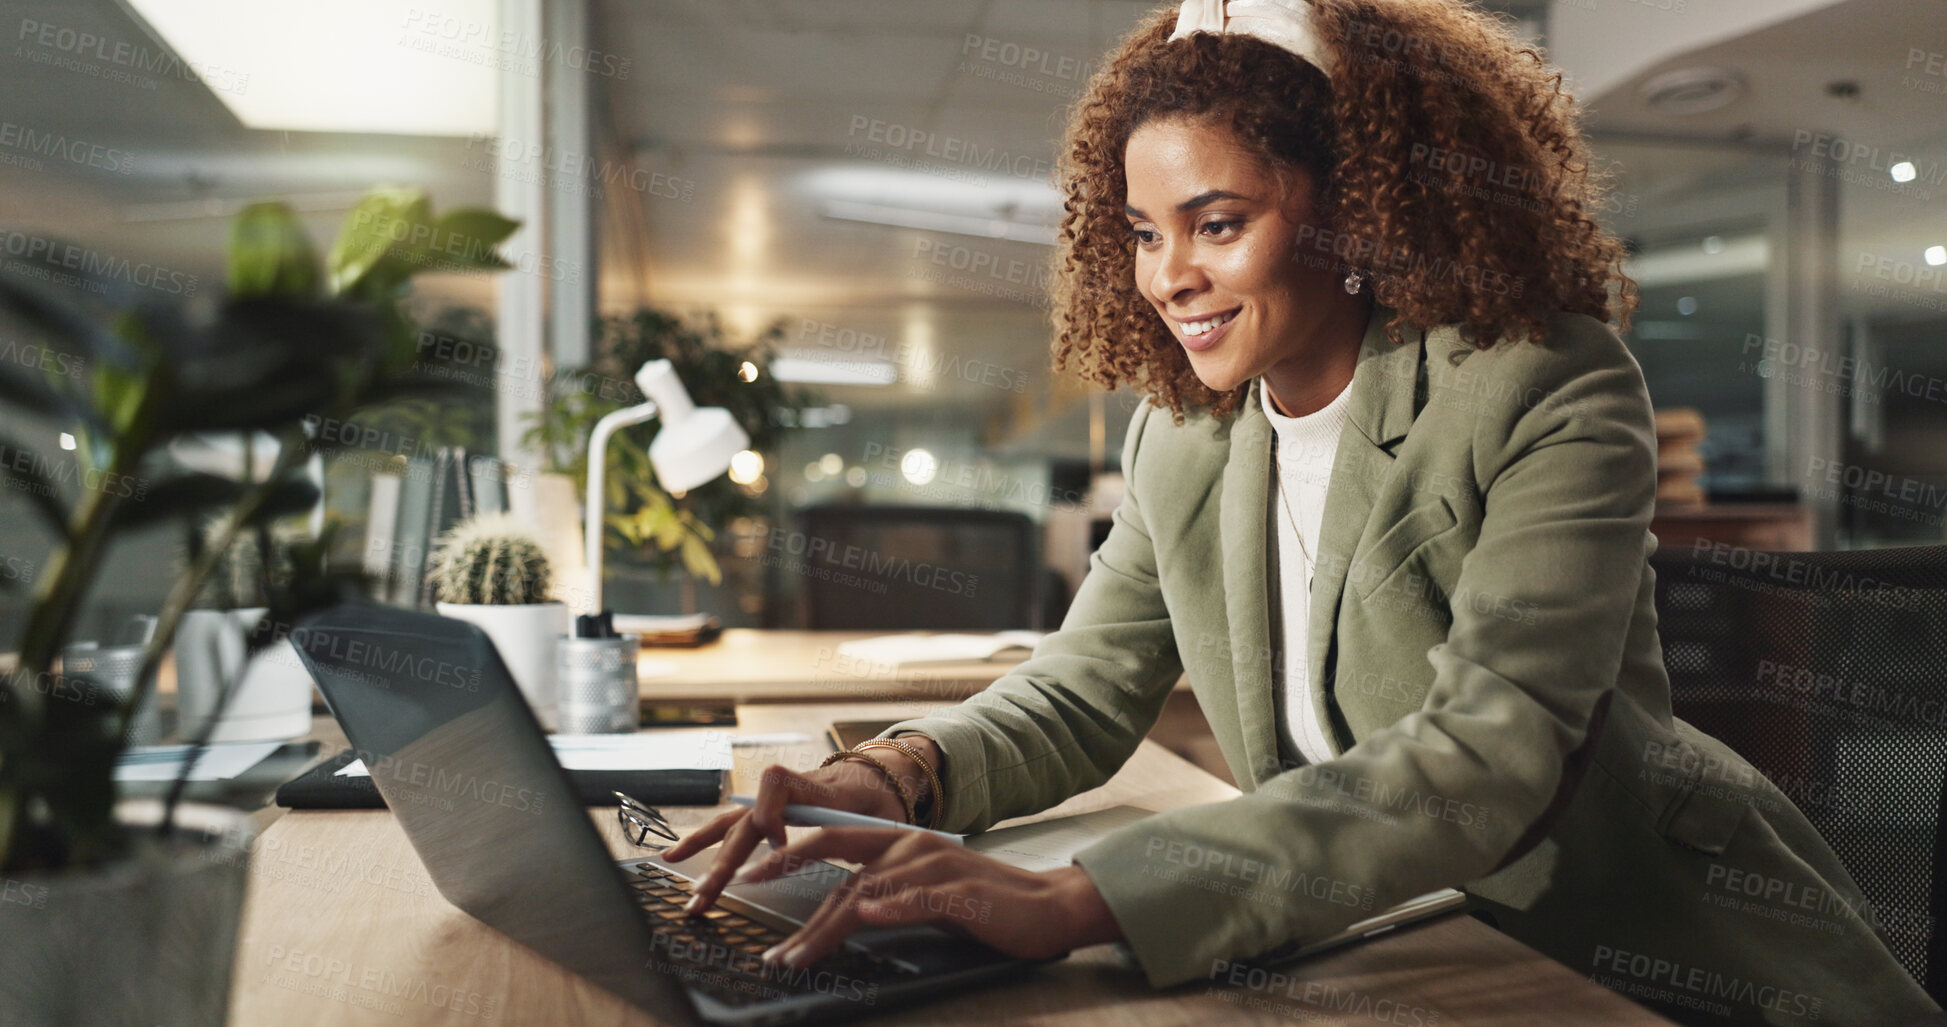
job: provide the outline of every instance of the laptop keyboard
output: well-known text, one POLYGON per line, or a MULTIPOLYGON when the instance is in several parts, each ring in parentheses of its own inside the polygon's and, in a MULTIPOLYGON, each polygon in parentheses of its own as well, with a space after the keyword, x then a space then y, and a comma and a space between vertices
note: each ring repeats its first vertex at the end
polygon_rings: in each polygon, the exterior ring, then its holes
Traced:
POLYGON ((764 966, 760 954, 786 939, 786 932, 718 906, 694 917, 683 910, 693 891, 690 881, 652 862, 629 863, 629 883, 655 932, 658 969, 678 974, 688 985, 731 1005, 740 1006, 792 996, 826 994, 871 1004, 881 986, 914 976, 915 969, 843 945, 818 963, 803 970, 764 966))

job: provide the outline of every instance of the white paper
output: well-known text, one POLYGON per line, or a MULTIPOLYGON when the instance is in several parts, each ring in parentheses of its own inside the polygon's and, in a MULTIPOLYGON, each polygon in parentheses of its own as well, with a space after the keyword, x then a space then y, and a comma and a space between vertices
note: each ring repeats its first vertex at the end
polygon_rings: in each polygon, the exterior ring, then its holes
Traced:
MULTIPOLYGON (((204 749, 186 779, 192 781, 204 781, 234 778, 269 756, 284 743, 277 741, 264 742, 228 743, 213 744, 204 749)), ((116 766, 114 778, 119 781, 173 781, 179 776, 190 746, 137 747, 127 750, 116 766)))
POLYGON ((701 631, 706 626, 710 615, 705 612, 686 615, 631 615, 617 614, 612 616, 611 623, 618 633, 663 634, 701 631))
POLYGON ((896 667, 922 664, 979 661, 991 659, 1011 649, 1032 649, 1045 635, 1040 631, 1016 630, 985 634, 908 634, 881 636, 839 643, 836 650, 840 656, 879 666, 896 667))
POLYGON ((1121 806, 968 836, 965 842, 967 848, 1017 868, 1035 871, 1059 869, 1070 865, 1073 855, 1114 831, 1153 815, 1152 811, 1128 805, 1121 806))
MULTIPOLYGON (((564 768, 571 770, 729 770, 734 766, 731 752, 732 734, 719 730, 663 729, 624 734, 571 735, 561 734, 547 736, 556 757, 564 768)), ((353 760, 333 776, 364 777, 370 773, 361 760, 353 760)))

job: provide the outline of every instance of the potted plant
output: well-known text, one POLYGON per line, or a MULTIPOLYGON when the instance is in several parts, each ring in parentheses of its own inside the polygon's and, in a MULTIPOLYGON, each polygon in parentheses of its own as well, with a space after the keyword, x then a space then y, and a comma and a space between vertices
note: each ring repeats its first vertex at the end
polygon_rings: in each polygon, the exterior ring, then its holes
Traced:
POLYGON ((428 575, 433 583, 438 613, 475 624, 488 635, 523 695, 544 725, 553 726, 555 710, 555 665, 557 641, 569 628, 569 610, 564 603, 549 599, 550 565, 541 545, 515 516, 508 514, 490 514, 465 520, 443 535, 429 558, 428 575))
MULTIPOLYGON (((303 539, 295 527, 283 523, 263 531, 241 533, 221 556, 199 599, 199 608, 184 613, 174 645, 179 734, 216 743, 297 738, 310 729, 313 682, 288 638, 272 637, 253 647, 252 633, 281 634, 265 619, 273 580, 288 582, 295 572, 291 548, 303 539), (219 699, 225 703, 221 718, 216 716, 219 699)), ((225 526, 220 518, 210 521, 204 532, 205 544, 221 535, 225 526)))
MULTIPOLYGON (((6 438, 0 473, 28 497, 54 546, 39 574, 13 664, 0 679, 0 877, 15 900, 0 902, 0 1024, 223 1023, 250 834, 240 815, 212 813, 193 831, 180 830, 174 814, 182 779, 165 802, 138 815, 118 806, 113 772, 131 716, 149 694, 155 670, 197 595, 237 538, 316 504, 317 488, 294 473, 312 451, 305 424, 316 417, 348 417, 368 404, 438 386, 411 376, 413 333, 398 305, 410 277, 432 266, 505 267, 492 250, 516 225, 487 211, 459 210, 434 219, 423 193, 380 189, 362 200, 322 262, 292 211, 278 203, 248 206, 232 226, 227 297, 199 316, 109 277, 88 283, 97 305, 51 292, 22 260, 0 268, 0 320, 86 373, 41 377, 0 365, 0 401, 62 425, 74 437, 78 472, 6 438), (214 513, 220 524, 170 584, 133 691, 116 696, 57 665, 112 543, 133 530, 175 520, 198 526, 214 513), (230 477, 176 469, 163 455, 173 440, 210 433, 237 436, 253 473, 252 440, 269 436, 263 472, 230 477)), ((305 611, 344 599, 350 578, 321 567, 322 545, 293 546, 300 572, 267 595, 270 623, 291 624, 305 611)))

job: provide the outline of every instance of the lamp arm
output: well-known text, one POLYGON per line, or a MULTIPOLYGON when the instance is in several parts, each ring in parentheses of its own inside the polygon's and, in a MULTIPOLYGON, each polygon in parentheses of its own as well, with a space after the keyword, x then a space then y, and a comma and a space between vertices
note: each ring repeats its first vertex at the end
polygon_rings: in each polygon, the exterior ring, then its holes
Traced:
POLYGON ((602 560, 604 534, 603 527, 605 484, 605 452, 610 438, 620 429, 648 421, 656 417, 658 406, 653 402, 646 402, 638 405, 614 411, 600 419, 591 433, 588 452, 587 485, 585 508, 585 547, 589 614, 599 614, 603 608, 603 583, 602 560))

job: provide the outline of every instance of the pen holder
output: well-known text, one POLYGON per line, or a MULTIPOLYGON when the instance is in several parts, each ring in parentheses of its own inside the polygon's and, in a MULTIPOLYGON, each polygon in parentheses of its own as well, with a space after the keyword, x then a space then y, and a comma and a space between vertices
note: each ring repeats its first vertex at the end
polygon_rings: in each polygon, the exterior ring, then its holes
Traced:
POLYGON ((568 734, 635 732, 638 725, 637 657, 640 637, 634 633, 611 638, 560 637, 557 650, 557 732, 568 734))
MULTIPOLYGON (((91 705, 97 701, 95 688, 102 692, 101 701, 125 704, 134 692, 138 674, 147 650, 147 645, 101 645, 95 642, 78 642, 62 649, 62 678, 70 680, 80 693, 74 697, 91 705)), ((156 693, 152 687, 130 721, 125 743, 132 746, 155 745, 163 733, 156 693)))

